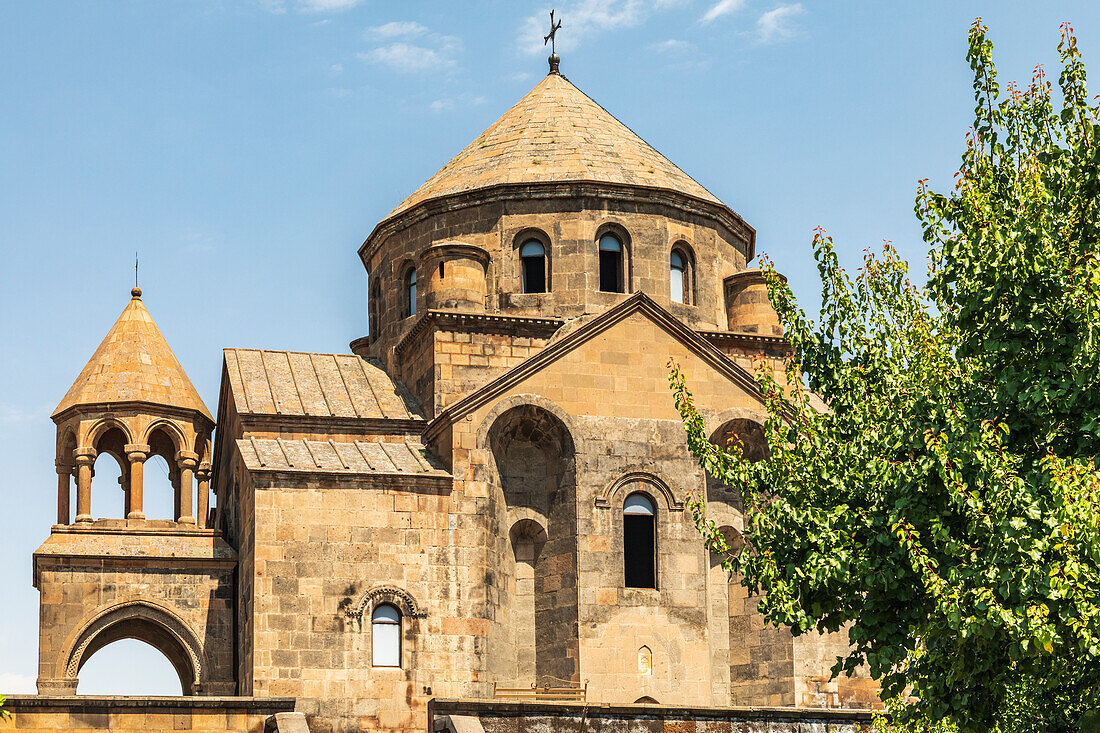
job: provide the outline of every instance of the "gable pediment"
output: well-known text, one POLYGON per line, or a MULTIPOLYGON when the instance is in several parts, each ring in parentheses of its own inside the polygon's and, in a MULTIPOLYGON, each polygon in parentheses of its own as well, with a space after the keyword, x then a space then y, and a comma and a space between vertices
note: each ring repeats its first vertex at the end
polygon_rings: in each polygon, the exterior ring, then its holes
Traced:
POLYGON ((643 293, 638 293, 548 345, 545 349, 444 410, 430 424, 427 436, 509 395, 520 393, 540 394, 558 404, 572 414, 582 415, 679 419, 668 382, 670 358, 680 365, 701 406, 711 403, 715 410, 734 405, 755 408, 763 403, 752 374, 685 325, 643 293))

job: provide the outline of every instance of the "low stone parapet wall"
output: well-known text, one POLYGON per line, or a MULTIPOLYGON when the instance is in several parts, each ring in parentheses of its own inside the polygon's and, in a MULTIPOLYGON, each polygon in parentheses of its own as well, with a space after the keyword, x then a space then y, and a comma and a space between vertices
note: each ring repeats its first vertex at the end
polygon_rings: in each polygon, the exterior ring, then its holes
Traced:
POLYGON ((429 723, 433 733, 867 733, 873 714, 868 710, 742 707, 728 708, 696 708, 654 704, 616 705, 574 703, 446 700, 440 699, 429 703, 429 723))
POLYGON ((267 720, 276 714, 294 711, 295 698, 212 697, 53 696, 14 695, 7 698, 4 708, 13 715, 7 720, 0 720, 0 731, 12 730, 26 733, 41 731, 111 731, 115 733, 146 733, 150 731, 189 731, 193 733, 263 733, 267 720))

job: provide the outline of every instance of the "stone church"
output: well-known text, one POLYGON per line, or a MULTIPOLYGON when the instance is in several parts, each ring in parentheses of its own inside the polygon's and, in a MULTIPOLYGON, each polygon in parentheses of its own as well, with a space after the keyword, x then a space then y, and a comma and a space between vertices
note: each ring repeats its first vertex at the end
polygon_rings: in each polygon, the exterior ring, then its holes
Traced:
POLYGON ((762 404, 751 374, 757 362, 780 366, 787 350, 754 260, 756 232, 743 219, 561 75, 554 55, 547 77, 376 225, 357 252, 367 274, 369 332, 342 354, 224 348, 220 395, 212 413, 192 385, 135 288, 122 314, 55 410, 58 520, 33 558, 33 580, 41 598, 38 695, 10 699, 18 729, 408 731, 516 733, 535 726, 550 732, 616 725, 616 730, 853 731, 866 725, 877 687, 866 677, 830 679, 829 668, 847 644, 846 634, 801 636, 764 626, 753 597, 707 552, 684 503, 690 492, 705 494, 710 515, 735 542, 744 521, 738 491, 706 478, 690 455, 668 383, 670 358, 681 366, 716 442, 738 436, 761 459, 762 404), (125 637, 145 641, 164 653, 179 674, 183 696, 171 698, 79 698, 80 667, 101 647, 125 637), (154 455, 168 461, 175 520, 145 519, 142 465, 154 455), (92 517, 91 494, 122 490, 122 516, 92 517), (93 464, 105 452, 121 467, 120 487, 95 481, 93 464))

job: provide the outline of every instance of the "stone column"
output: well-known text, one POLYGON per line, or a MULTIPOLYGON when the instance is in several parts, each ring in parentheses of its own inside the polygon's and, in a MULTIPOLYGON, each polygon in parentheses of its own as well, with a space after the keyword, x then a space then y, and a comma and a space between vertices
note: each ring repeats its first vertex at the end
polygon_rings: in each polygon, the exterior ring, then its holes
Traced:
POLYGON ((70 499, 71 477, 73 470, 73 465, 69 462, 58 458, 55 462, 55 466, 58 477, 58 497, 57 524, 62 525, 68 525, 70 522, 70 499))
POLYGON ((129 497, 127 519, 140 520, 146 519, 143 509, 143 463, 149 456, 150 446, 139 444, 126 444, 124 449, 130 462, 130 474, 129 497))
POLYGON ((177 464, 180 470, 179 511, 178 522, 182 524, 196 524, 193 512, 194 490, 193 474, 198 464, 198 455, 190 451, 179 451, 176 456, 177 464))
POLYGON ((93 466, 96 456, 95 448, 79 448, 74 452, 77 469, 77 515, 75 519, 76 523, 89 523, 94 520, 90 513, 91 493, 91 483, 93 472, 93 466))
POLYGON ((212 471, 210 463, 204 462, 199 465, 196 475, 198 480, 197 522, 200 528, 206 528, 208 523, 210 480, 212 471))

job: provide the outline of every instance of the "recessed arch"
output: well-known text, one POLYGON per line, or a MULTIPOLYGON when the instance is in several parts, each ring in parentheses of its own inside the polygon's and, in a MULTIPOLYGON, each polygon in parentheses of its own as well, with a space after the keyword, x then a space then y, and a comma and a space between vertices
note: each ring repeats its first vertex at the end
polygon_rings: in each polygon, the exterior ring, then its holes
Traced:
POLYGON ((182 690, 188 695, 196 694, 200 691, 203 679, 202 647, 197 637, 179 616, 165 607, 145 600, 134 600, 111 605, 92 614, 69 639, 64 652, 59 658, 61 667, 55 676, 62 679, 77 680, 81 667, 96 651, 113 642, 123 639, 137 639, 154 647, 170 661, 180 678, 182 690))
MULTIPOLYGON (((762 421, 759 416, 751 413, 747 416, 727 417, 710 435, 710 441, 723 450, 729 450, 730 440, 739 441, 745 458, 751 462, 765 460, 770 456, 762 421)), ((722 502, 739 512, 744 512, 744 501, 739 487, 731 486, 708 474, 706 474, 706 497, 708 501, 722 502)))
POLYGON ((572 452, 583 452, 580 435, 571 416, 554 401, 540 395, 532 393, 520 393, 499 401, 492 407, 482 420, 478 429, 476 443, 478 448, 484 450, 491 450, 489 432, 499 417, 504 413, 516 407, 527 405, 532 405, 546 411, 562 423, 568 435, 569 447, 572 452))

